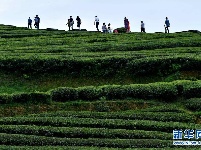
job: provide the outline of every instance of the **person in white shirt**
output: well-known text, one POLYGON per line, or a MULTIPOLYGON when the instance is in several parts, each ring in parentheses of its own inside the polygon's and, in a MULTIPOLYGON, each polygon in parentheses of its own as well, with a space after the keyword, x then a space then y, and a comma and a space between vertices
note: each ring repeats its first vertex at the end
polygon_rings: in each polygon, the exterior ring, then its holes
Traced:
POLYGON ((141 32, 145 32, 145 25, 143 21, 141 21, 141 32))
POLYGON ((96 15, 95 18, 94 25, 96 25, 97 31, 99 31, 99 27, 98 29, 99 23, 99 19, 96 15))

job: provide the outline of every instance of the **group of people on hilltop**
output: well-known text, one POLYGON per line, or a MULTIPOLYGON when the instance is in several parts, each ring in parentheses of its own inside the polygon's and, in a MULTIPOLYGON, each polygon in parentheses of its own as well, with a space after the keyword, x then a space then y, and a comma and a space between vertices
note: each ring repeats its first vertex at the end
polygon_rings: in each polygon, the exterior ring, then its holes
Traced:
MULTIPOLYGON (((126 30, 126 32, 131 32, 130 29, 130 23, 129 21, 125 16, 124 21, 124 27, 126 30)), ((109 22, 108 27, 108 29, 105 23, 103 23, 102 30, 103 33, 111 33, 111 29, 110 25, 111 25, 109 22)), ((168 17, 166 17, 165 23, 164 28, 165 26, 165 33, 169 33, 170 21, 169 22, 168 17)), ((94 25, 96 25, 97 32, 98 30, 99 32, 99 26, 98 28, 99 24, 99 19, 96 15, 95 18, 94 25)), ((142 20, 141 22, 141 32, 145 32, 143 33, 147 32, 145 30, 145 24, 142 20)), ((118 32, 116 29, 112 32, 117 33, 118 33, 118 32)))
MULTIPOLYGON (((73 30, 74 21, 72 16, 71 15, 69 20, 68 18, 68 21, 66 25, 68 25, 69 29, 70 32, 70 28, 73 30)), ((77 21, 77 26, 79 29, 80 30, 81 23, 82 23, 80 18, 78 15, 76 19, 77 21)))
MULTIPOLYGON (((40 19, 38 15, 36 15, 34 19, 34 24, 35 28, 39 29, 40 19)), ((28 30, 29 28, 32 29, 32 20, 29 16, 28 23, 28 30)))
POLYGON ((111 24, 109 23, 107 28, 106 23, 103 23, 102 30, 103 33, 111 33, 112 32, 111 29, 111 24))
MULTIPOLYGON (((110 33, 112 32, 111 28, 111 24, 109 23, 107 28, 106 23, 103 23, 102 28, 102 32, 105 33, 110 33)), ((124 27, 126 30, 126 32, 131 32, 130 29, 130 23, 129 21, 125 16, 124 21, 124 27)), ((73 30, 74 21, 72 16, 70 16, 66 25, 68 25, 69 29, 69 32, 71 28, 73 30)), ((169 33, 170 21, 169 22, 168 17, 166 17, 165 23, 164 28, 165 26, 165 33, 169 33)), ((39 29, 40 19, 38 15, 37 14, 34 20, 35 23, 34 24, 35 28, 39 29)), ((95 25, 98 32, 99 32, 99 26, 100 22, 98 17, 96 15, 95 18, 94 25, 95 25)), ((81 22, 82 23, 80 18, 78 15, 76 19, 77 23, 77 27, 79 28, 80 31, 81 22)), ((145 24, 142 20, 141 23, 141 32, 145 32, 145 24)), ((32 29, 32 21, 29 16, 28 23, 28 28, 32 29)), ((117 30, 114 30, 114 33, 117 33, 117 30)))

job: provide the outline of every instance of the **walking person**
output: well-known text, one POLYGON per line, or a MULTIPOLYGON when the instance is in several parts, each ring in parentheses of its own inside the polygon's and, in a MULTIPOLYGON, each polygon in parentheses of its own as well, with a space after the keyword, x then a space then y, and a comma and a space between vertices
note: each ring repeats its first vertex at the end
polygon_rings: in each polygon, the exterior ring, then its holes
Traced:
POLYGON ((98 28, 99 24, 99 19, 96 15, 95 18, 94 25, 96 25, 97 32, 98 30, 99 32, 99 26, 98 28))
POLYGON ((68 26, 70 32, 70 19, 68 19, 68 21, 66 25, 68 25, 68 26))
POLYGON ((73 30, 74 21, 71 15, 70 18, 70 26, 72 29, 73 30))
POLYGON ((167 16, 165 22, 164 28, 165 26, 165 33, 169 33, 170 22, 167 16))
POLYGON ((141 32, 144 32, 145 34, 145 25, 143 21, 141 21, 141 32))
POLYGON ((32 29, 32 18, 31 20, 29 16, 28 23, 28 30, 29 28, 32 29))
POLYGON ((35 23, 34 24, 35 28, 38 28, 38 18, 36 16, 34 20, 35 23))
POLYGON ((37 27, 37 29, 39 29, 40 19, 38 15, 36 15, 37 20, 38 20, 36 25, 37 27))
POLYGON ((79 16, 78 15, 76 19, 77 21, 77 26, 79 29, 80 31, 81 20, 79 16))

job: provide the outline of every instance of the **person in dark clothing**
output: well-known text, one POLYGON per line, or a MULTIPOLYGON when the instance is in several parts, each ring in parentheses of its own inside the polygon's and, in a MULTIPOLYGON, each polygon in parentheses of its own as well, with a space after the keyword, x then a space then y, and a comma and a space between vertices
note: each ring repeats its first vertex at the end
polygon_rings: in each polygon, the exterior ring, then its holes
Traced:
POLYGON ((37 14, 35 18, 37 18, 38 22, 36 22, 37 29, 39 29, 40 19, 38 15, 37 14))
POLYGON ((34 24, 35 28, 38 28, 38 20, 36 16, 34 20, 35 23, 34 24))
POLYGON ((129 21, 125 16, 124 21, 124 23, 126 31, 126 32, 130 32, 130 25, 129 21))
POLYGON ((109 33, 113 32, 111 30, 111 24, 109 22, 108 27, 108 33, 109 33))
POLYGON ((141 32, 145 32, 145 25, 143 21, 141 21, 141 32))
POLYGON ((76 19, 77 21, 77 26, 79 29, 80 31, 81 20, 79 16, 78 15, 76 19))
POLYGON ((167 16, 165 22, 164 28, 165 26, 165 33, 169 33, 170 22, 167 16))
POLYGON ((68 25, 69 29, 70 32, 70 19, 68 19, 68 21, 66 25, 68 25))
POLYGON ((105 23, 103 23, 102 29, 103 33, 107 33, 107 28, 105 23))
POLYGON ((74 21, 71 15, 70 18, 70 28, 71 26, 73 31, 73 27, 74 21))
POLYGON ((31 20, 29 16, 28 23, 28 30, 30 26, 30 29, 32 29, 32 18, 31 20))

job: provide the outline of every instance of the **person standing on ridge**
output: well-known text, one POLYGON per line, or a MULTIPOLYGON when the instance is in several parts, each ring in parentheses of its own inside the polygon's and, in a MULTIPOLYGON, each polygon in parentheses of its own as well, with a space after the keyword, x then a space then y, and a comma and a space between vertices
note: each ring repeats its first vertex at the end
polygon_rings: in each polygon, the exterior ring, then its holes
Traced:
POLYGON ((127 32, 131 32, 130 29, 130 23, 128 19, 127 18, 128 23, 128 27, 127 32))
POLYGON ((72 29, 73 30, 74 21, 71 15, 70 18, 70 26, 72 29))
POLYGON ((145 32, 145 25, 143 21, 141 21, 141 32, 145 32))
POLYGON ((29 16, 28 23, 28 30, 30 26, 30 29, 32 29, 32 18, 31 20, 29 16))
POLYGON ((99 23, 99 19, 96 15, 95 18, 94 25, 96 25, 97 32, 98 30, 99 32, 99 27, 98 29, 99 23))
POLYGON ((78 15, 76 19, 77 21, 77 26, 79 29, 80 31, 81 20, 79 16, 78 15))
POLYGON ((34 20, 35 23, 34 24, 35 28, 38 28, 38 18, 36 16, 34 20))
POLYGON ((40 19, 38 15, 37 14, 35 18, 37 22, 35 22, 36 28, 39 29, 40 19))
POLYGON ((168 17, 166 17, 165 23, 164 28, 165 26, 165 33, 169 33, 170 21, 169 22, 168 17))
POLYGON ((107 28, 105 23, 103 23, 102 29, 103 33, 107 33, 107 28))
POLYGON ((109 22, 108 27, 108 33, 112 33, 111 28, 111 24, 109 22))
POLYGON ((130 32, 130 24, 127 18, 125 16, 124 20, 124 24, 126 31, 126 32, 130 32))
POLYGON ((68 21, 66 25, 68 25, 68 26, 70 32, 70 19, 68 19, 68 21))

